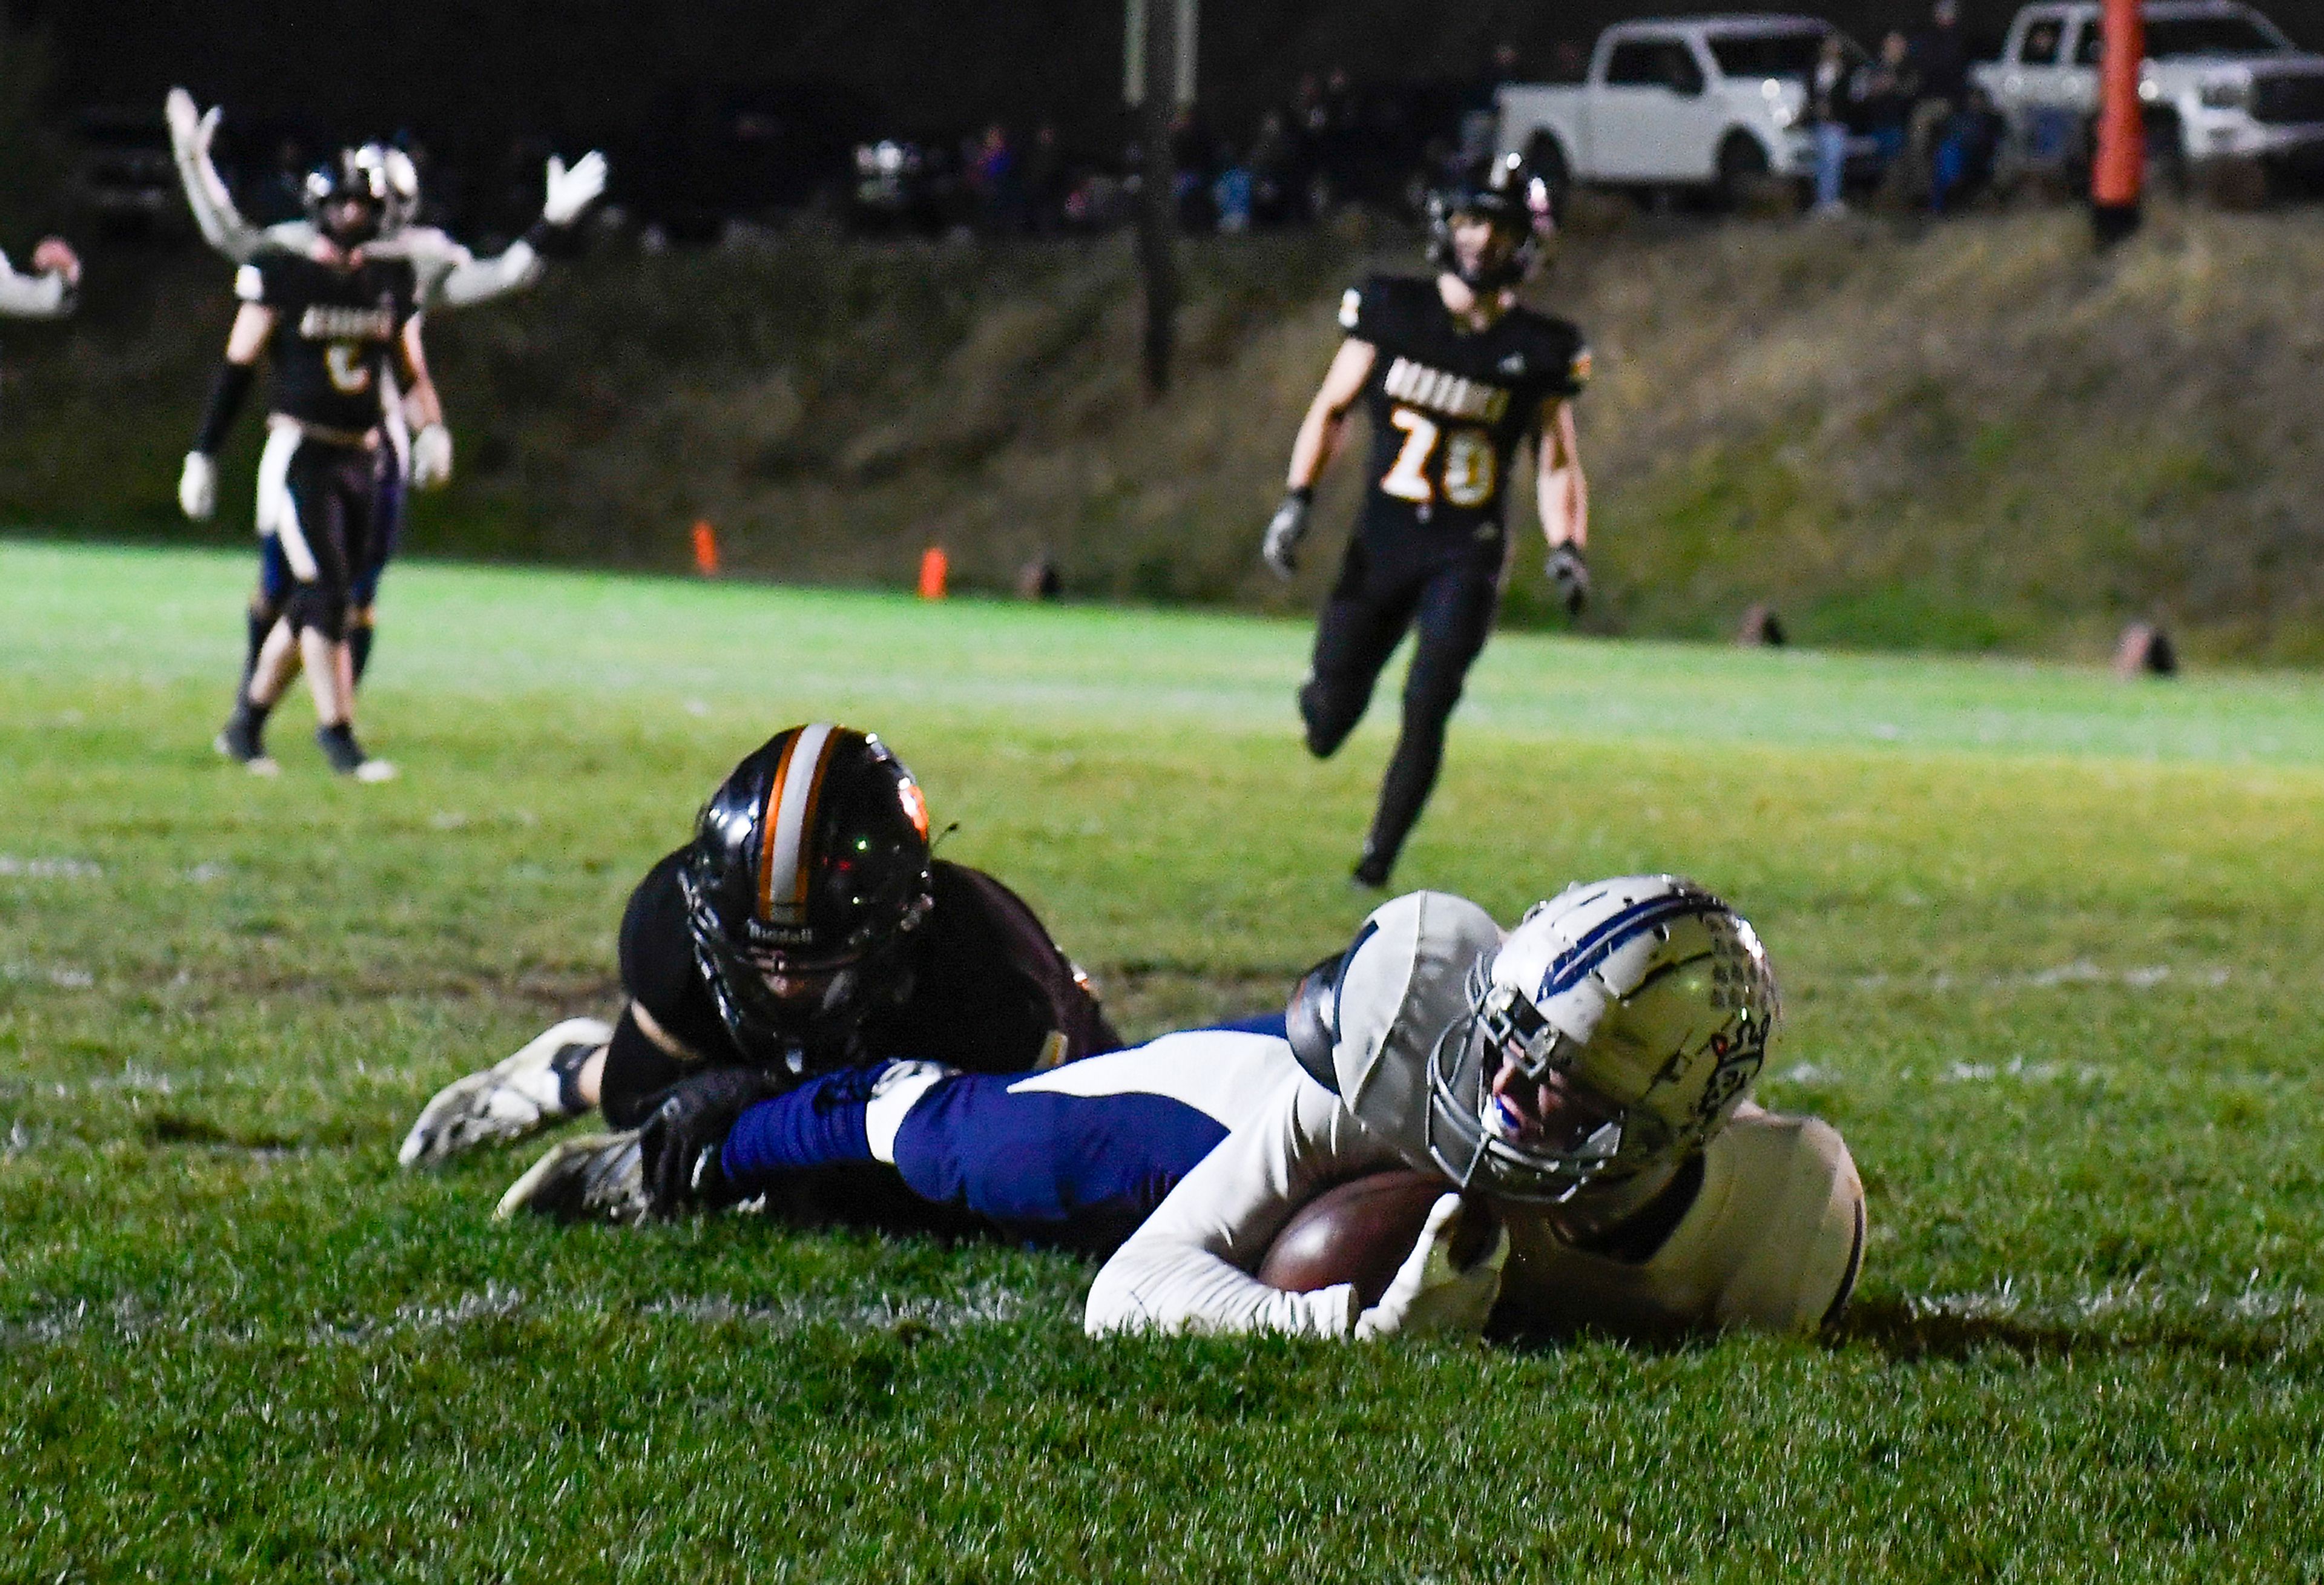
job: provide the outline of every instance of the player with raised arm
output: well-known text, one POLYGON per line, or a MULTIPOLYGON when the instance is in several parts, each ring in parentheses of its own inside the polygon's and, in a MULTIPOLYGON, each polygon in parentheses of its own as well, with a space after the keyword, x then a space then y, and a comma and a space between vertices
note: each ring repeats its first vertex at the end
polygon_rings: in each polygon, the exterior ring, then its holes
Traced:
POLYGON ((1371 421, 1370 482, 1342 567, 1319 617, 1310 675, 1297 695, 1308 750, 1320 759, 1334 753, 1363 715, 1379 675, 1408 627, 1418 634, 1404 691, 1402 729, 1353 877, 1365 888, 1383 888, 1441 769, 1446 725, 1496 616, 1506 560, 1506 480, 1519 441, 1536 444, 1540 519, 1549 547, 1548 573, 1571 613, 1586 600, 1587 496, 1571 404, 1588 381, 1591 356, 1576 327, 1518 305, 1516 296, 1551 228, 1546 186, 1507 160, 1493 166, 1489 179, 1431 196, 1433 280, 1378 275, 1347 292, 1339 317, 1347 335, 1301 425, 1288 466, 1288 493, 1267 529, 1261 554, 1278 576, 1290 577, 1309 524, 1314 486, 1342 442, 1348 416, 1360 402, 1371 421))
POLYGON ((1841 1137, 1822 1121, 1762 1110, 1747 1099, 1779 1010, 1766 954, 1748 924, 1701 888, 1670 876, 1635 876, 1575 886, 1532 910, 1506 940, 1480 908, 1446 893, 1411 893, 1376 909, 1346 953, 1311 972, 1294 998, 1287 1030, 1301 1073, 1192 1170, 1099 1273, 1087 1302, 1087 1330, 1282 1331, 1341 1337, 1479 1330, 1488 1322, 1545 1332, 1588 1327, 1646 1337, 1727 1325, 1807 1330, 1837 1314, 1853 1287, 1864 1243, 1863 1189, 1841 1137), (1443 1175, 1443 1189, 1392 1282, 1369 1304, 1349 1283, 1290 1293, 1255 1276, 1293 1215, 1348 1180, 1402 1168, 1443 1175), (1497 1212, 1501 1230, 1483 1254, 1463 1260, 1456 1250, 1462 1191, 1497 1212))
MULTIPOLYGON (((607 162, 594 150, 567 168, 558 156, 548 161, 543 213, 533 227, 498 255, 484 260, 438 227, 415 224, 420 198, 418 168, 402 150, 371 143, 360 151, 365 162, 378 166, 390 195, 380 234, 366 249, 374 259, 402 258, 413 267, 420 305, 427 310, 473 306, 526 289, 541 277, 542 245, 549 233, 571 227, 604 191, 607 162)), ((413 429, 391 376, 382 391, 388 465, 382 470, 372 557, 355 575, 349 641, 355 678, 360 684, 374 648, 377 586, 400 539, 407 490, 431 488, 449 479, 452 438, 441 423, 413 429)), ((180 178, 198 229, 214 248, 238 265, 268 253, 313 253, 318 238, 310 221, 292 219, 262 230, 243 218, 211 156, 221 108, 201 112, 183 88, 171 88, 164 105, 180 178)), ((244 682, 278 618, 292 581, 277 540, 262 534, 262 574, 248 611, 244 682)))
POLYGON ((60 237, 49 236, 37 243, 32 255, 32 274, 17 272, 4 253, 0 253, 0 315, 26 318, 60 318, 70 314, 76 306, 82 266, 74 250, 60 237))
POLYGON ((235 284, 241 306, 180 485, 180 503, 189 518, 205 521, 216 511, 217 460, 264 355, 275 371, 269 438, 260 465, 256 521, 261 532, 275 535, 293 580, 281 623, 268 636, 217 743, 221 752, 262 774, 276 769, 263 744, 264 721, 290 679, 295 657, 305 664, 318 717, 318 740, 334 770, 369 781, 392 777, 393 766, 365 755, 353 734, 354 668, 347 640, 355 577, 370 562, 383 441, 383 387, 392 364, 401 363, 411 406, 425 424, 441 426, 441 408, 427 372, 413 272, 408 262, 368 256, 390 200, 384 171, 347 149, 308 178, 305 197, 318 240, 311 253, 265 252, 240 269, 235 284))
MULTIPOLYGON (((513 1139, 595 1106, 614 1129, 636 1129, 678 1084, 715 1074, 763 1096, 903 1050, 966 1071, 1016 1073, 1074 1061, 1120 1044, 1088 985, 1026 903, 990 874, 931 857, 926 802, 914 778, 877 737, 821 722, 786 729, 742 760, 702 807, 693 840, 656 862, 632 894, 619 929, 619 965, 626 1001, 615 1024, 567 1019, 501 1064, 446 1086, 414 1122, 400 1153, 406 1166, 432 1162, 488 1142, 513 1139)), ((563 1142, 527 1178, 512 1203, 559 1212, 584 1188, 602 1138, 563 1142)))

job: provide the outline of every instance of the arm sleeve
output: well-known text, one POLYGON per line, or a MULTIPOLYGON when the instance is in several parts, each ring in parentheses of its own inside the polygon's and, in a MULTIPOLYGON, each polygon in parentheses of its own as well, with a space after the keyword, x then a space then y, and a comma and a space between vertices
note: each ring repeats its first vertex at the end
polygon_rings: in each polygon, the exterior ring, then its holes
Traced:
POLYGON ((200 234, 212 248, 237 264, 246 263, 260 251, 264 235, 243 217, 211 160, 180 139, 174 124, 171 130, 172 152, 190 210, 200 234))
POLYGON ((21 274, 0 253, 0 313, 17 318, 61 318, 72 309, 75 292, 61 272, 50 272, 35 276, 21 274))
POLYGON ((1142 1330, 1223 1332, 1272 1332, 1342 1337, 1351 1333, 1360 1304, 1346 1284, 1304 1295, 1272 1288, 1252 1276, 1279 1230, 1299 1207, 1331 1184, 1369 1171, 1403 1165, 1394 1151, 1367 1129, 1335 1099, 1303 1074, 1291 1074, 1267 1104, 1199 1164, 1098 1273, 1086 1304, 1084 1329, 1092 1335, 1142 1330))
POLYGON ((461 254, 442 274, 429 297, 449 309, 478 304, 529 288, 540 279, 543 267, 540 255, 530 243, 521 238, 498 255, 489 259, 476 260, 464 246, 446 241, 461 254))

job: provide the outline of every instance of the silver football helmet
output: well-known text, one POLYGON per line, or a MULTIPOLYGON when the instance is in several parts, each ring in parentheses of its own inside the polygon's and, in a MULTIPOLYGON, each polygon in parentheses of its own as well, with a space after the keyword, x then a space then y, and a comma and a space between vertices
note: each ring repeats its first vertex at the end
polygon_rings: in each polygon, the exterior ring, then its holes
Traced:
POLYGON ((355 150, 355 159, 373 178, 383 198, 379 232, 381 237, 392 237, 411 221, 420 207, 420 180, 416 165, 405 150, 372 142, 355 150))
POLYGON ((1750 925, 1701 886, 1677 877, 1650 874, 1579 884, 1535 907, 1496 951, 1480 957, 1468 972, 1466 1016, 1443 1027, 1428 1059, 1426 1141, 1430 1157, 1456 1183, 1514 1199, 1560 1203, 1591 1183, 1627 1180, 1701 1147, 1726 1123, 1760 1069, 1781 1006, 1765 951, 1750 925))

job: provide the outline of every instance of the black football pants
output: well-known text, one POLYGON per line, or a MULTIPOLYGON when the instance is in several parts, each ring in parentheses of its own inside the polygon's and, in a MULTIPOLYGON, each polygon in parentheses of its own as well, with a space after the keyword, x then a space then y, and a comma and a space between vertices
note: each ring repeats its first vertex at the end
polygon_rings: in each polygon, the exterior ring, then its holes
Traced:
POLYGON ((284 498, 274 526, 295 583, 285 605, 293 629, 317 631, 334 642, 346 640, 355 582, 373 563, 371 541, 376 508, 378 456, 371 450, 301 438, 289 456, 281 482, 284 498))
POLYGON ((1368 706, 1377 678, 1408 627, 1416 630, 1416 645, 1406 679, 1401 733, 1387 771, 1365 852, 1384 871, 1391 865, 1434 788, 1442 762, 1446 725, 1461 697, 1467 671, 1488 639, 1497 608, 1505 552, 1499 537, 1482 544, 1405 548, 1391 540, 1376 541, 1360 531, 1351 539, 1342 570, 1320 615, 1310 676, 1297 696, 1309 751, 1320 759, 1333 754, 1356 725, 1368 706))

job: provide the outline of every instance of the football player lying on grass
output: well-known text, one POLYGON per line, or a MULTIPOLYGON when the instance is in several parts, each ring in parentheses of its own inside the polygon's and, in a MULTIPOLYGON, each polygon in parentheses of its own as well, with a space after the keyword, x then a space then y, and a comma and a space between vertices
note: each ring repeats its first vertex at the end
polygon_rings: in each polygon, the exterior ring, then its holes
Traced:
MULTIPOLYGON (((1863 1189, 1840 1134, 1820 1120, 1764 1111, 1746 1100, 1779 1011, 1765 950, 1748 924, 1697 885, 1666 875, 1577 885, 1532 909, 1505 941, 1482 909, 1447 894, 1415 893, 1377 910, 1342 958, 1311 972, 1292 1000, 1288 1036, 1302 1073, 1191 1173, 1098 1274, 1087 1304, 1088 1330, 1290 1331, 1334 1336, 1507 1328, 1652 1335, 1734 1324, 1806 1330, 1837 1314, 1854 1285, 1864 1238, 1863 1189), (1443 1175, 1418 1237, 1377 1299, 1349 1281, 1289 1293, 1255 1276, 1296 1212, 1350 1180, 1403 1168, 1443 1175), (1480 1255, 1460 1258, 1462 1195, 1479 1198, 1501 1224, 1480 1255)), ((1356 1269, 1358 1249, 1321 1263, 1356 1269)))
MULTIPOLYGON (((1509 1326, 1652 1334, 1734 1323, 1801 1329, 1836 1313, 1851 1288, 1862 1241, 1862 1191, 1840 1136, 1824 1123, 1765 1112, 1744 1101, 1776 1010, 1773 983, 1750 928, 1699 887, 1658 875, 1580 886, 1536 908, 1506 943, 1480 908, 1446 894, 1414 893, 1378 909, 1349 951, 1307 975, 1280 1023, 1178 1033, 1048 1074, 977 1076, 903 1059, 820 1080, 770 1100, 739 1074, 676 1087, 638 1132, 594 1141, 585 1194, 553 1209, 622 1221, 736 1205, 837 1165, 886 1163, 918 1197, 967 1212, 1006 1234, 1092 1252, 1120 1246, 1092 1290, 1087 1324, 1097 1332, 1150 1326, 1370 1334, 1481 1328, 1501 1297, 1509 1326), (1462 1258, 1458 1183, 1500 1213, 1485 1251, 1462 1258)), ((540 1208, 518 1185, 502 1209, 540 1208)))
MULTIPOLYGON (((401 1147, 404 1166, 436 1161, 487 1142, 513 1139, 596 1107, 613 1128, 636 1128, 679 1081, 713 1073, 747 1074, 769 1094, 871 1060, 871 1054, 908 1048, 968 1071, 1018 1073, 1120 1046, 1090 988, 1024 902, 989 874, 931 858, 926 802, 908 769, 876 736, 820 722, 786 729, 742 760, 702 807, 693 840, 656 862, 628 899, 619 935, 620 975, 628 1000, 613 1026, 590 1018, 566 1019, 494 1067, 454 1082, 429 1101, 401 1147)), ((528 1177, 540 1196, 574 1192, 587 1153, 561 1147, 528 1177)))

